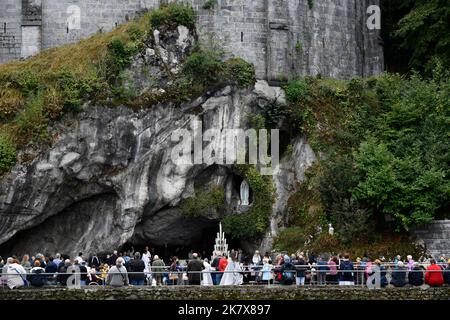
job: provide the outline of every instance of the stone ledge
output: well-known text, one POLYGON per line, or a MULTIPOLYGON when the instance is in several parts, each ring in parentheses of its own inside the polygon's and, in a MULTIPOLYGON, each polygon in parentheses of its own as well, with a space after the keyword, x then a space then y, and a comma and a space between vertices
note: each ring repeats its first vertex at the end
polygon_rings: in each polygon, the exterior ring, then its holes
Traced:
POLYGON ((65 288, 26 289, 16 290, 0 289, 0 300, 450 300, 450 287, 432 288, 387 288, 376 290, 358 287, 287 287, 275 286, 271 287, 259 286, 224 287, 200 287, 184 286, 182 287, 172 287, 156 288, 152 287, 138 288, 129 287, 116 289, 99 287, 79 290, 69 290, 65 288))

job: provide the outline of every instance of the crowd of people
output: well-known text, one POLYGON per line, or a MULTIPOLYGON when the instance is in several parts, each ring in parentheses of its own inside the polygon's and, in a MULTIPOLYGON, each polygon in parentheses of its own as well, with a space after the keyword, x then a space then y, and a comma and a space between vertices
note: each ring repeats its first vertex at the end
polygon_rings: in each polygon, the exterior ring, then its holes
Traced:
POLYGON ((166 263, 157 255, 152 253, 147 246, 142 253, 132 251, 120 253, 116 251, 101 258, 96 255, 85 257, 81 251, 73 260, 68 256, 57 253, 55 256, 38 254, 34 256, 24 255, 20 261, 15 255, 4 260, 0 256, 0 285, 12 289, 26 286, 39 287, 54 285, 66 286, 72 284, 73 279, 78 279, 79 286, 94 285, 103 285, 117 287, 150 285, 154 286, 171 285, 233 285, 252 284, 307 285, 338 285, 342 286, 365 285, 367 281, 375 272, 379 272, 379 286, 384 287, 390 285, 396 287, 429 285, 435 287, 450 285, 450 261, 443 256, 436 260, 430 257, 424 258, 414 261, 412 256, 407 256, 405 261, 400 255, 390 262, 381 257, 372 261, 368 256, 351 261, 349 254, 341 254, 336 256, 307 254, 300 252, 296 254, 261 254, 257 251, 250 257, 244 257, 241 250, 233 250, 229 253, 215 253, 211 260, 205 257, 202 260, 199 254, 191 252, 188 260, 181 260, 174 256, 166 263))

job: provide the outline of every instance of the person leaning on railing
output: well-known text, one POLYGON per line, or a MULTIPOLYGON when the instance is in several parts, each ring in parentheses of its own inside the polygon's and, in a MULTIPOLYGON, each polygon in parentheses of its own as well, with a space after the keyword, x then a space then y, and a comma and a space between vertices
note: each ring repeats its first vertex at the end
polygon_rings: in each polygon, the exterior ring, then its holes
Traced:
POLYGON ((116 265, 112 267, 111 268, 108 272, 108 275, 106 281, 106 285, 110 285, 114 287, 118 287, 127 286, 129 285, 129 280, 127 271, 124 265, 125 262, 123 258, 120 257, 116 259, 116 265))
POLYGON ((406 278, 406 274, 407 268, 405 267, 403 262, 399 260, 397 263, 397 265, 392 273, 391 285, 395 287, 404 287, 407 283, 406 278))
POLYGON ((447 262, 448 265, 447 266, 445 270, 444 268, 444 280, 445 284, 446 284, 450 286, 450 258, 447 262))
POLYGON ((348 254, 344 254, 344 256, 340 263, 339 270, 339 285, 344 286, 354 285, 355 284, 354 279, 354 266, 352 262, 350 262, 348 254))
POLYGON ((408 283, 413 286, 422 286, 424 283, 424 279, 423 268, 421 268, 417 262, 414 262, 412 268, 408 273, 408 283))
MULTIPOLYGON (((382 263, 380 259, 376 259, 374 262, 374 266, 375 265, 379 268, 380 272, 380 286, 383 288, 388 286, 389 285, 389 281, 388 281, 386 276, 387 272, 386 268, 382 263)), ((372 274, 372 273, 370 274, 371 276, 372 274)), ((372 271, 373 272, 373 268, 372 271)))
POLYGON ((144 272, 145 268, 145 264, 141 257, 140 253, 136 252, 134 255, 134 258, 129 261, 127 265, 127 269, 130 273, 129 277, 131 284, 137 286, 141 286, 143 285, 145 281, 145 277, 146 277, 144 272))
POLYGON ((436 264, 436 260, 432 259, 430 261, 431 265, 426 269, 425 280, 426 284, 430 285, 432 287, 439 287, 443 285, 444 283, 444 279, 442 269, 436 264))
POLYGON ((56 279, 55 275, 58 269, 58 267, 54 261, 54 259, 51 255, 49 258, 49 262, 47 264, 45 268, 45 273, 47 273, 47 283, 51 285, 55 285, 56 283, 56 279))
POLYGON ((6 277, 6 283, 9 288, 13 289, 28 285, 26 270, 20 265, 18 260, 14 258, 8 258, 7 263, 3 268, 2 275, 6 277), (6 267, 6 272, 5 270, 6 267))
POLYGON ((296 285, 301 285, 303 286, 305 284, 306 274, 307 269, 306 262, 303 255, 300 254, 296 259, 292 261, 293 264, 296 271, 296 285))
POLYGON ((65 286, 67 285, 67 279, 69 278, 70 274, 66 272, 71 265, 71 261, 68 259, 67 258, 64 262, 64 265, 59 269, 57 277, 58 282, 62 285, 65 286))
POLYGON ((159 285, 163 285, 163 274, 165 270, 165 265, 164 261, 160 259, 158 255, 155 255, 153 260, 152 267, 152 271, 153 277, 156 281, 156 284, 159 285))
POLYGON ((179 262, 178 257, 174 256, 173 258, 172 256, 171 263, 169 269, 169 284, 171 285, 175 285, 179 283, 181 283, 180 278, 181 277, 182 277, 181 267, 179 262))
POLYGON ((201 273, 204 268, 205 270, 205 267, 203 263, 199 258, 197 253, 193 253, 193 258, 188 264, 187 269, 189 280, 189 285, 200 285, 201 281, 201 273))
POLYGON ((45 285, 47 281, 45 274, 45 269, 41 267, 41 264, 39 260, 35 260, 34 262, 34 266, 31 270, 29 276, 28 274, 28 279, 31 285, 32 286, 37 287, 41 287, 45 285))
POLYGON ((101 280, 103 284, 105 284, 108 272, 109 272, 109 265, 107 263, 103 263, 100 267, 98 278, 101 280))

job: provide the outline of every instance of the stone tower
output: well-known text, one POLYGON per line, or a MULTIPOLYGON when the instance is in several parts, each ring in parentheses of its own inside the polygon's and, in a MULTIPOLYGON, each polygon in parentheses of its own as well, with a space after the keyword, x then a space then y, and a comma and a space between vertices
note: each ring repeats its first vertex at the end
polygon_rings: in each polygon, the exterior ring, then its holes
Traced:
POLYGON ((257 77, 275 83, 303 75, 321 75, 325 77, 341 78, 346 79, 357 76, 370 76, 383 72, 383 51, 378 30, 369 30, 365 24, 368 18, 367 9, 370 5, 377 5, 379 0, 291 0, 217 0, 213 7, 208 9, 203 8, 206 0, 2 0, 0 4, 0 63, 27 57, 41 50, 78 41, 100 31, 105 32, 145 11, 158 7, 162 4, 176 1, 188 3, 198 12, 198 29, 201 38, 206 45, 216 45, 222 47, 229 56, 238 56, 255 64, 257 77))

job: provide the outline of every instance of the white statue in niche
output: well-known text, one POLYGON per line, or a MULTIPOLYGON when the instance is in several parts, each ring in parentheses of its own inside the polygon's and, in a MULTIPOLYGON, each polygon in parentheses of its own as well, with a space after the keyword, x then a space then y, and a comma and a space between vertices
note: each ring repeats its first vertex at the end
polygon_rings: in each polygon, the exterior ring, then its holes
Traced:
POLYGON ((248 206, 249 204, 249 185, 247 181, 245 180, 243 180, 240 187, 240 191, 241 205, 244 206, 248 206))
POLYGON ((332 225, 333 224, 329 224, 329 235, 334 235, 334 229, 332 225))

